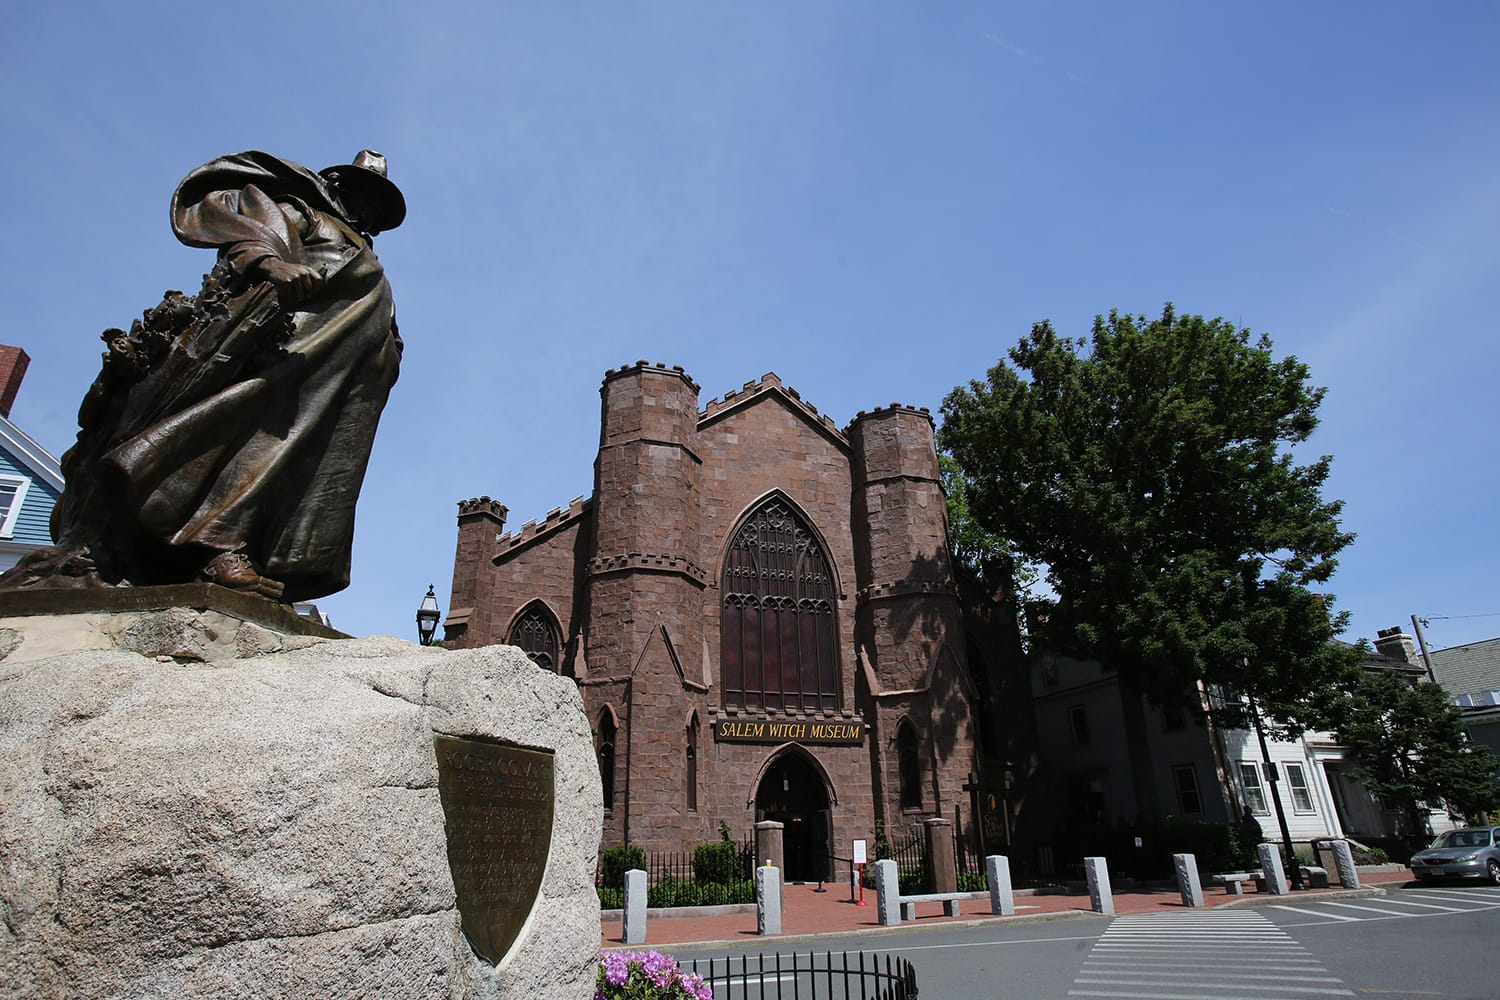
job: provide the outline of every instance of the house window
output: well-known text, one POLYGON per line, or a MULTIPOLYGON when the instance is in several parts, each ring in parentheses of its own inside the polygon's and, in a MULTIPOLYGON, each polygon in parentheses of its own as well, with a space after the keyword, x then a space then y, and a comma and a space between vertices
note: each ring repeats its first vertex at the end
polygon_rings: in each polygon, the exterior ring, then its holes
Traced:
POLYGON ((685 775, 686 791, 686 807, 689 811, 696 812, 698 808, 698 722, 695 714, 686 729, 685 775))
POLYGON ((724 703, 745 708, 799 709, 807 711, 836 709, 839 696, 835 606, 837 597, 829 563, 813 532, 785 499, 772 496, 750 512, 734 532, 725 559, 722 578, 723 610, 721 649, 724 703))
POLYGON ((617 732, 613 714, 606 709, 599 716, 597 753, 601 780, 603 805, 606 813, 611 812, 614 804, 615 751, 617 732))
POLYGON ((1075 706, 1069 709, 1069 721, 1074 743, 1079 746, 1090 746, 1091 740, 1085 706, 1075 706))
POLYGON ((1185 722, 1182 707, 1173 705, 1165 707, 1161 710, 1162 720, 1162 727, 1164 732, 1175 732, 1185 729, 1185 722))
POLYGON ((29 485, 29 479, 10 475, 0 475, 0 538, 11 538, 29 485))
POLYGON ((908 720, 903 720, 898 728, 897 747, 899 767, 900 801, 903 809, 921 809, 922 803, 921 776, 917 737, 914 728, 908 720))
POLYGON ((1191 765, 1173 767, 1173 778, 1177 796, 1178 809, 1181 814, 1198 814, 1202 812, 1201 801, 1195 768, 1191 765))
POLYGON ((1299 813, 1311 813, 1315 811, 1311 794, 1302 763, 1283 763, 1283 767, 1287 777, 1287 782, 1291 792, 1294 812, 1299 813))
POLYGON ((531 660, 541 667, 556 672, 558 663, 558 629, 556 619, 542 601, 532 601, 516 619, 510 634, 509 643, 522 649, 531 660))
POLYGON ((1265 814, 1269 812, 1258 766, 1255 762, 1241 761, 1239 765, 1241 780, 1244 789, 1245 801, 1254 814, 1265 814))

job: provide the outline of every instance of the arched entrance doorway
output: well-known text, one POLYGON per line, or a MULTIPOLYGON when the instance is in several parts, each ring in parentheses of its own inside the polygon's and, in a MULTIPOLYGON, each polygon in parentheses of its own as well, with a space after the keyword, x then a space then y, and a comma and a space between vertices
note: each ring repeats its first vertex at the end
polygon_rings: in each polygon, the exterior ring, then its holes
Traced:
POLYGON ((789 882, 827 880, 831 847, 831 815, 828 794, 822 774, 804 752, 790 750, 782 754, 767 767, 757 789, 755 801, 757 821, 770 820, 783 823, 785 879, 789 882))

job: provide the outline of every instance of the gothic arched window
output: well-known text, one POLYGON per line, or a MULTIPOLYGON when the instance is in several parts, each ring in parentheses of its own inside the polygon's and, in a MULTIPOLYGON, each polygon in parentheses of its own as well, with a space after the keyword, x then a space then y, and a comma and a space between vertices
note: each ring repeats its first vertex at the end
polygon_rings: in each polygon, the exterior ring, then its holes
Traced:
POLYGON ((522 649, 530 659, 544 669, 558 671, 559 630, 556 619, 548 608, 540 601, 534 601, 524 609, 512 625, 508 643, 522 649))
POLYGON ((603 805, 606 812, 612 811, 614 803, 615 752, 617 732, 613 713, 607 708, 600 713, 597 736, 597 750, 599 770, 601 780, 603 805))
POLYGON ((838 708, 840 681, 837 657, 836 589, 827 558, 812 531, 785 498, 772 496, 753 509, 736 528, 725 559, 722 578, 723 608, 721 651, 724 703, 746 708, 829 710, 838 708))
POLYGON ((699 729, 697 717, 695 713, 686 728, 685 774, 686 788, 686 807, 688 811, 696 812, 698 808, 698 739, 699 729))
POLYGON ((900 793, 900 804, 903 809, 920 809, 922 805, 921 774, 917 735, 914 728, 908 720, 903 719, 898 728, 896 743, 898 758, 900 793))

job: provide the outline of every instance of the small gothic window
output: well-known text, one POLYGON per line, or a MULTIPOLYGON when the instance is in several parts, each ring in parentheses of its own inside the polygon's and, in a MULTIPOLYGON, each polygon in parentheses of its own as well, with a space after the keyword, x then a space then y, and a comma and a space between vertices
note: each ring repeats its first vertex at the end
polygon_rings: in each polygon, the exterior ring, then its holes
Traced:
POLYGON ((730 541, 722 575, 723 611, 721 644, 724 703, 746 708, 799 709, 809 711, 837 709, 840 688, 837 655, 836 591, 829 563, 814 534, 785 498, 770 496, 741 521, 730 541))
POLYGON ((697 771, 698 759, 698 727, 696 714, 686 728, 686 759, 685 763, 686 795, 686 808, 690 811, 698 811, 698 776, 697 771))
POLYGON ((920 763, 917 738, 914 728, 909 721, 903 720, 898 728, 897 741, 900 788, 900 800, 902 809, 921 809, 922 803, 920 763))
POLYGON ((509 639, 509 644, 517 646, 523 650, 529 658, 542 668, 554 671, 558 669, 558 629, 556 620, 549 609, 540 601, 534 601, 524 609, 514 622, 509 639))
POLYGON ((612 713, 607 710, 600 713, 598 729, 598 743, 597 747, 599 770, 601 779, 603 804, 606 812, 611 811, 614 803, 616 727, 612 713))

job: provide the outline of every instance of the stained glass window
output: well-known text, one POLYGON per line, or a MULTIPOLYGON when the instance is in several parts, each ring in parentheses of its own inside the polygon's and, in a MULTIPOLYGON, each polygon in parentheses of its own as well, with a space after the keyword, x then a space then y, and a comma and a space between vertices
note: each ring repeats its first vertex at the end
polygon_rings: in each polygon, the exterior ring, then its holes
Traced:
POLYGON ((840 682, 836 636, 836 591, 826 556, 809 527, 785 500, 772 496, 746 516, 733 534, 722 576, 723 610, 721 640, 724 703, 746 708, 829 710, 838 708, 840 682))
POLYGON ((558 667, 558 629, 556 620, 548 608, 538 600, 525 608, 512 627, 509 643, 519 647, 536 663, 545 669, 556 671, 558 667))

